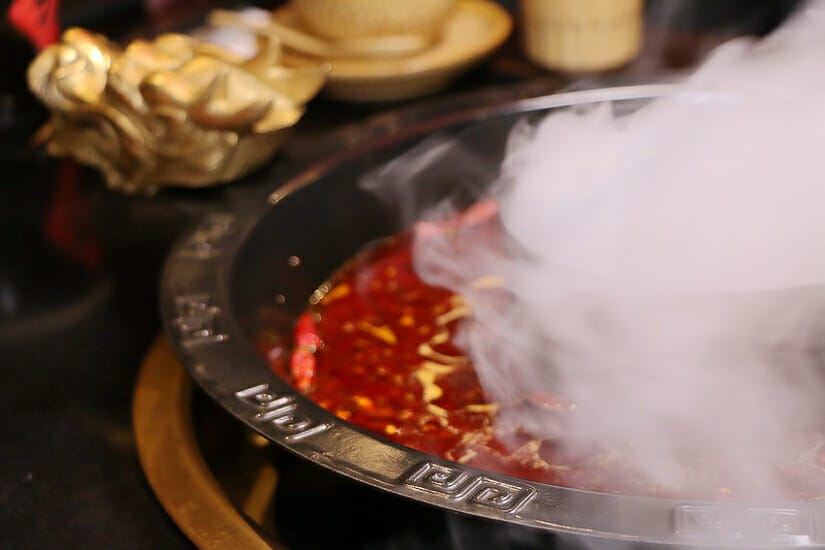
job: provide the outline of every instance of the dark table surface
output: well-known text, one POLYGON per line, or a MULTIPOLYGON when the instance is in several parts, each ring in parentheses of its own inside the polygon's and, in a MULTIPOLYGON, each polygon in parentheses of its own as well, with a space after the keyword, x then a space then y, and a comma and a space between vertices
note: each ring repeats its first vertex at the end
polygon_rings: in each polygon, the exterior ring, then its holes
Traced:
MULTIPOLYGON (((355 125, 388 110, 403 108, 417 116, 486 100, 489 88, 516 85, 518 94, 545 92, 564 85, 564 78, 543 73, 523 60, 515 39, 496 56, 438 97, 400 105, 348 105, 321 99, 314 101, 284 150, 266 167, 236 184, 211 190, 164 192, 155 197, 130 197, 107 191, 97 173, 46 156, 26 143, 45 115, 26 94, 21 75, 33 52, 5 27, 0 34, 4 77, 0 97, 0 378, 0 548, 172 548, 190 546, 159 505, 140 471, 131 428, 131 397, 141 359, 160 330, 157 308, 158 279, 164 256, 178 234, 210 209, 260 196, 327 153, 350 144, 364 129, 355 125)), ((758 2, 742 2, 739 16, 724 14, 700 24, 686 18, 669 19, 668 27, 652 25, 644 57, 620 74, 653 78, 664 69, 689 65, 722 36, 767 28, 785 13, 758 2)), ((134 2, 122 2, 122 9, 95 10, 90 2, 67 2, 67 19, 121 36, 190 24, 205 1, 164 18, 148 18, 134 2)), ((378 116, 368 131, 390 131, 394 118, 378 116)), ((651 17, 675 17, 653 4, 651 17)), ((699 1, 689 13, 705 13, 699 1)))

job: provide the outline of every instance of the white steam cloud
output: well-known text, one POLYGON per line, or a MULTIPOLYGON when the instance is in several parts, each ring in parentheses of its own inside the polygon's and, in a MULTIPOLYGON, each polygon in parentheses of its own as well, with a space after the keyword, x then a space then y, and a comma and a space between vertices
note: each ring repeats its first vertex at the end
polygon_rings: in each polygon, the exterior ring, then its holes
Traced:
POLYGON ((665 490, 690 494, 723 485, 741 497, 794 496, 777 464, 789 464, 814 477, 796 484, 815 483, 822 437, 814 435, 825 422, 825 174, 825 1, 809 3, 795 18, 763 41, 737 40, 722 46, 673 93, 627 116, 616 116, 610 106, 553 113, 536 125, 521 125, 513 132, 501 172, 487 196, 497 203, 506 239, 491 239, 491 233, 470 224, 416 241, 416 266, 425 280, 465 295, 475 319, 462 327, 460 343, 475 362, 489 399, 508 404, 535 392, 559 395, 576 404, 575 410, 549 413, 522 407, 504 407, 498 418, 502 438, 515 429, 562 442, 573 455, 595 447, 609 449, 665 490), (504 293, 479 288, 472 282, 490 276, 502 277, 504 293))

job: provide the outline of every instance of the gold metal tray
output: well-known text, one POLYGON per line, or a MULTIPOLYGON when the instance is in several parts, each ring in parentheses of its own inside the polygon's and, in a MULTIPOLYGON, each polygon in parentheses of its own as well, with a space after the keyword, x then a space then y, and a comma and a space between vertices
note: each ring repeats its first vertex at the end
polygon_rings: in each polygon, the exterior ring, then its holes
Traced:
POLYGON ((140 371, 133 402, 133 423, 139 458, 146 477, 162 506, 188 538, 200 548, 220 550, 231 548, 261 549, 284 548, 279 542, 271 540, 252 526, 252 522, 261 522, 269 507, 277 484, 277 471, 267 462, 260 463, 240 510, 234 505, 213 474, 203 457, 194 434, 191 410, 192 382, 188 374, 177 360, 167 340, 160 337, 150 350, 140 371))

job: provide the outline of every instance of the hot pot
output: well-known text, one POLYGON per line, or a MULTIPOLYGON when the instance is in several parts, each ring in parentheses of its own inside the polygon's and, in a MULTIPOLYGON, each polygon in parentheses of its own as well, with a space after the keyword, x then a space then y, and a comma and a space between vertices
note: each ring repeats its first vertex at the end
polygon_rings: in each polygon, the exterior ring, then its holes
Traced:
POLYGON ((446 197, 469 201, 477 190, 493 180, 511 128, 521 119, 543 115, 551 110, 609 102, 619 111, 630 111, 671 89, 667 84, 576 91, 471 109, 412 124, 385 138, 364 142, 311 168, 274 191, 261 203, 208 216, 173 248, 163 275, 161 305, 165 326, 179 356, 201 388, 232 415, 268 439, 305 459, 360 482, 419 502, 470 515, 562 533, 652 544, 711 547, 740 546, 825 546, 825 502, 706 502, 598 493, 536 483, 476 469, 390 443, 341 420, 314 404, 269 370, 251 342, 262 306, 275 312, 276 323, 286 339, 314 289, 367 242, 395 233, 414 220, 414 213, 446 197), (460 137, 464 151, 470 151, 475 163, 440 162, 418 175, 402 199, 391 201, 359 186, 362 175, 415 146, 434 132, 460 137))

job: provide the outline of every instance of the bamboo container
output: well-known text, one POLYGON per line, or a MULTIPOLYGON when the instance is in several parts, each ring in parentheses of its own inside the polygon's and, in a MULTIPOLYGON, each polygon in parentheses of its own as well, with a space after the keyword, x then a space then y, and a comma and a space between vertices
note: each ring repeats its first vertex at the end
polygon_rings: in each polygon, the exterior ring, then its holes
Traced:
POLYGON ((529 58, 536 63, 547 68, 571 72, 592 72, 612 69, 626 64, 638 54, 641 46, 643 22, 643 0, 521 0, 524 32, 524 47, 529 58))

